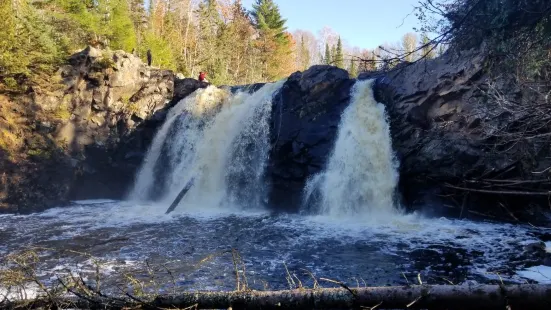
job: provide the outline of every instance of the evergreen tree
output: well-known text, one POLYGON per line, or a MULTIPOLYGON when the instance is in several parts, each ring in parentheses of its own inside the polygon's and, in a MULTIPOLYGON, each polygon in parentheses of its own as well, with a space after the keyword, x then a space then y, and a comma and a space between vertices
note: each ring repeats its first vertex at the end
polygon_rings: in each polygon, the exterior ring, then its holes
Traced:
POLYGON ((430 41, 429 37, 425 34, 423 34, 422 37, 422 47, 423 45, 422 52, 422 56, 428 59, 432 59, 435 58, 436 55, 434 47, 432 44, 428 44, 430 43, 430 41))
POLYGON ((336 50, 334 56, 334 65, 340 68, 344 68, 344 62, 343 49, 342 44, 340 36, 337 43, 337 45, 336 50))
POLYGON ((136 34, 133 22, 131 16, 127 0, 109 0, 109 6, 110 16, 108 24, 110 31, 110 46, 115 49, 121 49, 129 52, 136 47, 136 34))
POLYGON ((356 61, 355 60, 351 60, 349 70, 348 69, 350 76, 354 78, 358 76, 358 69, 356 65, 356 61))
POLYGON ((271 0, 256 0, 251 13, 254 21, 254 24, 260 35, 256 43, 259 54, 259 62, 264 65, 261 69, 262 75, 266 80, 273 80, 281 78, 294 66, 287 60, 292 59, 294 41, 285 31, 286 29, 285 24, 286 20, 281 17, 278 6, 271 0))
POLYGON ((301 63, 301 68, 302 70, 306 70, 309 67, 311 59, 310 57, 310 53, 306 45, 306 44, 304 36, 302 36, 301 39, 300 55, 301 63))
POLYGON ((330 64, 334 66, 335 66, 337 50, 335 45, 334 44, 331 48, 330 59, 330 64))
POLYGON ((17 56, 14 49, 16 37, 15 38, 16 30, 16 22, 14 14, 14 9, 12 1, 2 1, 0 4, 0 26, 2 30, 0 33, 0 77, 6 75, 12 71, 19 71, 21 70, 15 62, 17 56))
POLYGON ((3 1, 0 5, 0 14, 2 30, 0 48, 0 76, 8 77, 18 75, 29 75, 30 73, 42 70, 51 70, 56 63, 61 59, 62 35, 56 32, 51 25, 47 23, 46 16, 42 15, 31 3, 24 0, 18 1, 3 1))
POLYGON ((255 22, 256 28, 262 31, 271 30, 275 37, 278 44, 286 44, 288 38, 286 35, 286 28, 285 26, 286 20, 282 18, 282 17, 279 11, 279 7, 275 4, 273 0, 256 0, 255 4, 253 4, 253 9, 251 14, 255 22))
POLYGON ((332 62, 331 51, 328 43, 326 43, 325 50, 324 63, 327 65, 331 65, 332 62))

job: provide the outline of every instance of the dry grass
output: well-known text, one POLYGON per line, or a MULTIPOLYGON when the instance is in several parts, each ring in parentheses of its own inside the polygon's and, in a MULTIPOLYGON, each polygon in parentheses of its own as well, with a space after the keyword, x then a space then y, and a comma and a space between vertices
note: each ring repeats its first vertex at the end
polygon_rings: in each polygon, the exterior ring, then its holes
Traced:
POLYGON ((71 111, 70 113, 69 109, 66 104, 60 104, 53 112, 53 116, 55 120, 67 121, 70 120, 71 116, 71 111))
POLYGON ((0 96, 0 148, 11 155, 16 155, 23 145, 23 143, 21 135, 24 124, 24 119, 15 103, 14 103, 4 96, 0 96))

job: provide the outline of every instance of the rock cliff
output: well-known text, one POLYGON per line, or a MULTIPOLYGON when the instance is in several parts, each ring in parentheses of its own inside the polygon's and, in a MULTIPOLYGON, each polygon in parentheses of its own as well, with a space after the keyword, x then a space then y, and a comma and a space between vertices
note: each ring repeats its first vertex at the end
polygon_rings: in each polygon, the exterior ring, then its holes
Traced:
POLYGON ((361 74, 359 79, 376 78, 375 94, 378 101, 385 104, 391 121, 393 145, 400 161, 400 191, 403 195, 405 205, 415 208, 430 206, 433 202, 439 210, 444 205, 457 208, 456 214, 464 213, 468 208, 489 209, 497 206, 498 213, 508 213, 501 207, 508 205, 516 209, 529 209, 530 204, 541 205, 547 199, 545 193, 549 191, 549 173, 537 173, 551 167, 549 143, 538 133, 547 131, 547 123, 534 117, 534 113, 547 114, 535 105, 537 95, 522 88, 497 65, 490 69, 488 57, 478 49, 457 53, 448 53, 436 59, 423 61, 386 73, 375 72, 361 74))
MULTIPOLYGON (((405 205, 413 208, 450 205, 462 213, 465 206, 503 205, 504 199, 517 204, 541 204, 549 185, 550 150, 540 131, 530 131, 531 135, 523 136, 518 133, 529 129, 524 125, 533 115, 535 110, 526 108, 535 96, 515 87, 510 79, 492 77, 487 67, 487 57, 479 51, 473 50, 458 54, 448 53, 437 59, 402 65, 388 72, 369 72, 361 74, 358 79, 376 79, 374 90, 378 101, 385 104, 391 124, 393 146, 400 161, 400 193, 405 205), (537 192, 536 196, 526 194, 537 192)), ((54 87, 46 89, 35 86, 18 99, 30 108, 21 113, 26 121, 22 136, 25 142, 18 146, 24 155, 6 152, 6 143, 0 144, 0 163, 3 173, 0 182, 0 204, 12 211, 30 211, 60 204, 67 199, 122 198, 131 184, 156 131, 163 121, 169 108, 198 89, 209 85, 194 79, 178 79, 169 71, 150 68, 133 55, 119 51, 109 52, 89 48, 72 56, 52 79, 54 87)), ((352 86, 355 82, 345 70, 330 66, 315 66, 303 72, 297 72, 289 77, 273 102, 271 122, 271 150, 267 173, 271 188, 270 204, 281 210, 297 211, 302 199, 302 191, 308 178, 323 169, 334 144, 342 112, 350 102, 352 86)), ((245 89, 251 92, 258 90, 263 84, 227 87, 233 92, 245 89)), ((0 135, 5 132, 0 118, 0 135)), ((5 115, 11 113, 4 103, 5 115)))
POLYGON ((32 85, 26 93, 2 98, 4 108, 5 132, 24 143, 0 146, 0 167, 3 175, 0 183, 0 203, 5 210, 27 212, 62 204, 67 198, 94 197, 120 197, 125 187, 131 180, 137 163, 132 162, 132 153, 121 150, 121 146, 133 142, 132 149, 145 149, 148 144, 145 133, 140 140, 143 144, 129 138, 137 136, 137 132, 143 133, 150 125, 143 125, 144 121, 166 106, 172 98, 174 86, 174 77, 171 71, 154 69, 147 66, 136 56, 120 51, 101 51, 90 47, 70 57, 65 66, 43 83, 32 85))

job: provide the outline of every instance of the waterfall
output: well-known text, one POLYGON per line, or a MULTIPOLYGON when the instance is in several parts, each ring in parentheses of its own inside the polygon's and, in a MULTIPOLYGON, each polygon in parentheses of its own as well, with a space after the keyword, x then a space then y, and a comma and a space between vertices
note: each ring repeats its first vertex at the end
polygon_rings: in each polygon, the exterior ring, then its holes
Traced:
POLYGON ((227 90, 210 86, 205 89, 200 89, 181 101, 170 110, 164 123, 156 135, 136 179, 135 185, 128 198, 135 201, 157 201, 168 206, 183 187, 193 178, 193 186, 181 203, 187 207, 216 208, 222 206, 257 207, 263 204, 267 196, 267 190, 264 186, 264 173, 268 158, 270 145, 269 141, 270 121, 273 95, 280 89, 284 81, 269 83, 252 94, 242 91, 232 94, 227 90))
POLYGON ((394 209, 394 192, 398 181, 397 162, 394 156, 391 143, 390 132, 384 105, 375 101, 372 90, 373 80, 356 82, 352 90, 352 97, 350 105, 343 112, 334 149, 329 157, 325 170, 314 176, 309 180, 305 189, 305 203, 316 207, 319 214, 339 217, 354 216, 373 216, 392 213, 394 209))

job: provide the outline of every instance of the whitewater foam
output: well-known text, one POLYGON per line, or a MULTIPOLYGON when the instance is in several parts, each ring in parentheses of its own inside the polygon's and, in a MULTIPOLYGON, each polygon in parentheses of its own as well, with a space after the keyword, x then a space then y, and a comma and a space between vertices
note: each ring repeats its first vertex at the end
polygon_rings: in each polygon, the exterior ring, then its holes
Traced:
POLYGON ((543 284, 551 284, 551 266, 546 266, 540 265, 542 266, 533 266, 517 272, 519 276, 528 279, 535 281, 538 283, 543 284))
POLYGON ((204 89, 198 89, 194 93, 183 99, 176 105, 170 109, 163 124, 156 134, 145 158, 144 163, 137 175, 135 185, 128 198, 133 201, 147 201, 151 200, 153 189, 160 182, 164 184, 166 180, 156 174, 156 170, 159 170, 159 165, 166 164, 170 167, 175 167, 180 166, 183 161, 185 163, 193 161, 194 152, 192 152, 194 147, 202 137, 202 126, 212 118, 218 108, 226 103, 230 95, 229 91, 221 89, 211 85, 204 89), (164 150, 167 157, 159 160, 164 150), (168 161, 168 163, 162 163, 163 160, 168 161), (185 135, 181 132, 186 129, 185 135))
POLYGON ((283 86, 283 80, 276 83, 268 83, 253 94, 241 91, 233 95, 226 90, 221 90, 212 86, 204 90, 199 90, 179 103, 171 110, 167 119, 155 137, 130 197, 132 201, 140 203, 154 201, 167 207, 187 183, 193 180, 193 185, 181 203, 189 210, 240 208, 250 206, 256 208, 264 203, 267 192, 263 178, 270 147, 269 140, 269 125, 273 95, 283 86))
POLYGON ((372 90, 373 80, 356 82, 352 90, 352 97, 350 105, 344 111, 341 120, 335 145, 326 167, 323 172, 312 177, 307 184, 305 191, 305 204, 317 204, 317 213, 334 217, 386 218, 391 220, 395 214, 393 196, 398 179, 397 166, 391 144, 390 131, 384 106, 375 101, 372 90))
POLYGON ((152 259, 160 264, 181 259, 171 267, 188 279, 182 282, 195 287, 215 287, 219 289, 232 289, 231 273, 233 266, 230 257, 217 258, 193 274, 183 272, 210 255, 236 247, 246 261, 248 278, 256 277, 277 283, 283 278, 282 287, 286 286, 284 264, 299 276, 303 267, 321 276, 342 279, 362 277, 371 284, 401 283, 402 272, 413 274, 422 273, 423 278, 431 276, 443 276, 449 278, 481 281, 502 279, 513 282, 522 282, 531 274, 519 272, 525 269, 524 263, 514 260, 523 252, 524 244, 538 241, 538 235, 549 231, 522 225, 478 222, 440 218, 428 219, 418 215, 396 216, 392 222, 374 221, 368 224, 360 218, 348 218, 336 219, 326 215, 304 216, 254 211, 207 210, 203 212, 186 210, 176 215, 165 216, 163 211, 154 207, 129 205, 120 202, 77 206, 49 210, 43 213, 20 216, 6 216, 2 251, 12 252, 28 246, 50 248, 44 257, 47 261, 41 268, 45 277, 50 273, 58 274, 66 269, 90 272, 95 271, 87 256, 73 257, 73 250, 83 249, 101 261, 105 273, 116 277, 119 271, 134 268, 132 263, 152 259), (228 285, 212 285, 218 276, 226 279, 228 285), (141 208, 138 213, 132 211, 135 207, 141 208), (205 279, 198 285, 198 279, 205 279))

